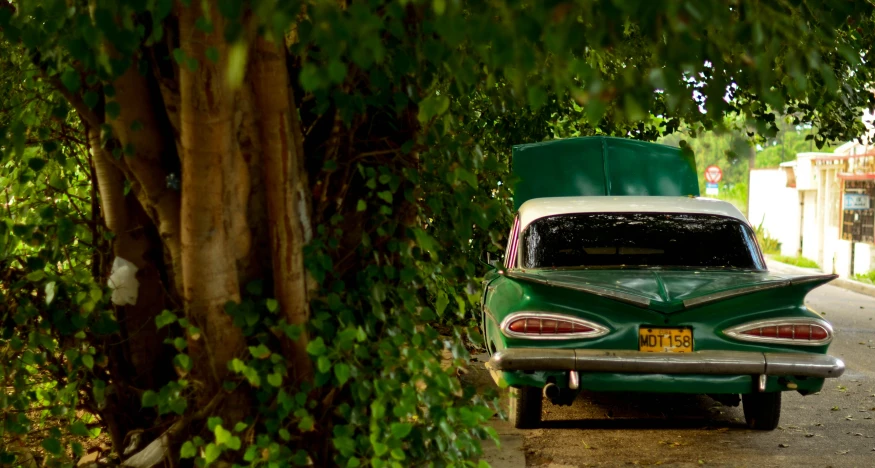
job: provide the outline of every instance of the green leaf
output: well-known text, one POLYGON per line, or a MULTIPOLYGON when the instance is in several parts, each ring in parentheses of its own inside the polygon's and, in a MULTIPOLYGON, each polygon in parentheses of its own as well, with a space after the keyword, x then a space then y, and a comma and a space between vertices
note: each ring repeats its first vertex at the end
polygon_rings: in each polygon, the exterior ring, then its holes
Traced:
POLYGON ((228 364, 229 369, 237 373, 241 373, 248 368, 245 363, 241 360, 237 358, 233 358, 228 364))
POLYGON ((213 443, 209 443, 206 447, 204 451, 204 460, 208 465, 218 459, 222 451, 220 447, 213 443))
POLYGON ((322 373, 327 373, 332 367, 330 359, 323 355, 317 359, 317 370, 322 373))
POLYGON ((186 354, 178 354, 173 358, 173 363, 175 367, 181 369, 186 372, 190 371, 192 368, 192 361, 190 357, 186 354))
POLYGON ((168 310, 163 310, 155 319, 157 328, 160 329, 166 326, 176 322, 178 318, 175 314, 168 310))
POLYGON ((449 303, 448 297, 446 293, 442 291, 440 291, 437 296, 437 300, 435 306, 436 312, 440 317, 444 313, 449 303))
POLYGON ((387 203, 391 204, 393 200, 393 196, 391 192, 389 191, 382 191, 377 193, 377 196, 381 199, 387 203))
POLYGON ((254 358, 259 359, 266 359, 271 355, 271 351, 263 344, 259 344, 258 346, 250 346, 249 349, 250 353, 254 358))
POLYGON ((41 280, 45 277, 45 271, 43 270, 38 270, 30 272, 26 275, 26 279, 29 281, 33 282, 37 282, 41 280))
POLYGON ((180 450, 180 458, 194 458, 197 454, 197 449, 194 444, 190 441, 186 441, 183 445, 180 450))
POLYGON ((176 347, 176 349, 181 352, 187 348, 187 342, 185 338, 179 337, 177 337, 173 339, 172 343, 175 349, 176 347))
POLYGON ((213 416, 214 417, 209 417, 207 421, 207 429, 212 432, 214 432, 216 428, 222 424, 222 419, 221 417, 213 416))
POLYGON ((327 349, 322 338, 323 337, 318 337, 311 341, 307 344, 306 351, 310 354, 314 356, 319 356, 325 353, 327 349))
POLYGON ((372 444, 374 450, 374 454, 379 457, 382 456, 387 453, 389 449, 388 445, 387 445, 383 443, 374 441, 372 444))
POLYGON ((334 365, 334 374, 338 381, 341 386, 345 384, 349 380, 350 376, 350 368, 348 364, 342 363, 338 363, 334 365))
POLYGON ((30 168, 34 171, 37 172, 43 169, 47 163, 45 159, 39 158, 30 158, 27 163, 30 168))
POLYGON ((411 431, 413 426, 409 423, 392 423, 390 427, 391 427, 391 431, 394 437, 398 439, 402 439, 408 435, 411 431))
POLYGON ((42 441, 41 446, 48 452, 54 455, 60 455, 63 449, 61 442, 58 438, 53 437, 49 437, 42 441))
POLYGON ((282 374, 276 372, 268 375, 267 380, 269 384, 273 386, 278 388, 282 386, 283 378, 282 374))
POLYGON ((347 74, 347 66, 339 60, 334 59, 329 62, 328 69, 328 76, 330 80, 334 83, 338 84, 343 82, 347 74))
POLYGON ((88 107, 92 109, 98 104, 99 100, 99 95, 94 91, 89 89, 83 96, 83 101, 88 107))
POLYGON ((226 445, 233 435, 231 432, 224 428, 220 425, 217 425, 213 430, 215 436, 215 440, 218 445, 226 445))
POLYGON ((528 102, 529 106, 534 110, 538 110, 546 103, 547 97, 547 93, 544 89, 539 86, 530 86, 527 90, 527 94, 528 102))
POLYGON ((157 406, 159 402, 157 393, 151 390, 146 390, 143 394, 141 398, 142 407, 147 408, 157 406))
POLYGON ((431 120, 433 117, 441 115, 449 109, 450 102, 449 97, 432 95, 420 102, 419 107, 418 119, 423 124, 431 120))
POLYGON ((69 430, 70 434, 81 437, 89 437, 90 433, 84 422, 80 421, 75 421, 70 425, 69 430))
POLYGON ((361 199, 357 201, 357 204, 356 211, 361 212, 361 211, 365 211, 367 209, 367 205, 365 201, 361 199))
POLYGON ((178 65, 184 65, 187 57, 184 51, 181 48, 177 48, 172 51, 172 55, 174 59, 178 65))
POLYGON ((314 420, 309 414, 301 418, 298 425, 298 429, 304 432, 312 431, 314 427, 314 420))
POLYGON ((111 119, 117 119, 120 114, 121 110, 120 104, 116 101, 111 101, 106 104, 105 109, 107 116, 111 119))
POLYGON ((88 354, 83 354, 81 357, 83 365, 84 365, 90 370, 92 370, 94 365, 94 358, 92 355, 88 354))
POLYGON ((220 57, 218 49, 215 47, 210 47, 205 51, 205 55, 208 60, 213 63, 217 63, 219 61, 220 57))
POLYGON ((73 93, 77 93, 81 86, 81 81, 79 73, 72 68, 68 67, 61 73, 60 80, 68 90, 73 93))
POLYGON ((270 298, 266 300, 266 307, 270 313, 275 313, 277 312, 279 308, 279 304, 277 300, 275 299, 270 298))
POLYGON ((45 297, 46 305, 51 305, 52 302, 55 296, 56 290, 56 284, 54 281, 46 282, 45 289, 45 297))

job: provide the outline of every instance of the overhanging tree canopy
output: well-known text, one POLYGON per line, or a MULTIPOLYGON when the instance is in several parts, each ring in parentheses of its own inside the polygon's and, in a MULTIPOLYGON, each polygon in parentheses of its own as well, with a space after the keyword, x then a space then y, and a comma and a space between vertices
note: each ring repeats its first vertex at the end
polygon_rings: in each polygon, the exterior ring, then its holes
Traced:
MULTIPOLYGON (((0 130, 6 214, 0 226, 0 250, 3 335, 4 380, 2 436, 22 438, 35 430, 35 406, 44 407, 54 424, 39 434, 45 452, 60 459, 82 448, 60 444, 65 431, 86 437, 89 429, 79 409, 97 415, 120 453, 127 435, 142 429, 159 453, 203 460, 398 465, 429 459, 440 465, 476 456, 490 408, 439 366, 438 349, 444 345, 430 322, 474 309, 479 248, 499 246, 508 213, 506 159, 510 144, 573 134, 612 134, 652 140, 685 124, 711 129, 731 113, 747 119, 763 133, 774 131, 774 114, 793 114, 818 125, 817 143, 860 134, 859 108, 872 105, 873 6, 868 2, 799 1, 575 1, 571 2, 170 0, 0 1, 2 80, 0 130), (137 267, 138 298, 135 304, 112 304, 102 288, 116 256, 137 267)), ((465 356, 458 329, 448 346, 457 359, 465 356)))

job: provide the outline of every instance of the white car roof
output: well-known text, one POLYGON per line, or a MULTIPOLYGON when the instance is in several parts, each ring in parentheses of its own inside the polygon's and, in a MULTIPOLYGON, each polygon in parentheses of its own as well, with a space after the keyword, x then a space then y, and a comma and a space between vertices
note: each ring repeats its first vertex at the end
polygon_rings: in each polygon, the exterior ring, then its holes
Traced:
POLYGON ((616 213, 620 212, 705 214, 722 216, 734 218, 750 225, 742 213, 730 203, 720 200, 698 197, 666 196, 576 196, 572 197, 548 197, 531 199, 522 204, 519 209, 520 228, 521 232, 532 222, 538 219, 551 216, 576 213, 616 213))

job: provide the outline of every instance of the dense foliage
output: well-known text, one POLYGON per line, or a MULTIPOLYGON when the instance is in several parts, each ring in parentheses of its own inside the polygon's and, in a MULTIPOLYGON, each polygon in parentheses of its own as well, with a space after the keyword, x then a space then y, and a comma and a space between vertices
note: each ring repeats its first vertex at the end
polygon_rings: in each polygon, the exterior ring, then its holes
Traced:
POLYGON ((0 0, 0 180, 5 213, 0 221, 0 439, 0 463, 28 464, 35 455, 52 464, 71 463, 102 430, 118 456, 137 466, 150 466, 167 457, 203 466, 221 460, 242 465, 476 465, 480 440, 496 434, 486 425, 495 403, 457 381, 454 370, 468 358, 464 340, 478 341, 471 319, 479 302, 480 253, 501 251, 510 213, 509 147, 513 144, 577 135, 605 134, 652 140, 686 127, 693 137, 723 125, 728 115, 767 138, 776 136, 776 115, 793 115, 816 126, 815 145, 860 134, 860 109, 872 105, 873 6, 868 2, 682 1, 342 1, 0 0), (107 278, 117 257, 136 265, 140 296, 133 305, 110 300, 107 278), (443 349, 454 359, 441 363, 443 349))

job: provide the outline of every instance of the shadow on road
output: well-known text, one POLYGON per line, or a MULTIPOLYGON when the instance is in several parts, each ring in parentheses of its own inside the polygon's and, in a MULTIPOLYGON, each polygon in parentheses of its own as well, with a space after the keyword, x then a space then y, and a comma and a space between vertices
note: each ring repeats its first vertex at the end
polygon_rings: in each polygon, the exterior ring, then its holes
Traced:
POLYGON ((745 429, 740 408, 728 407, 704 395, 687 395, 632 393, 601 393, 583 392, 570 407, 556 406, 545 402, 543 421, 541 427, 547 429, 745 429))

